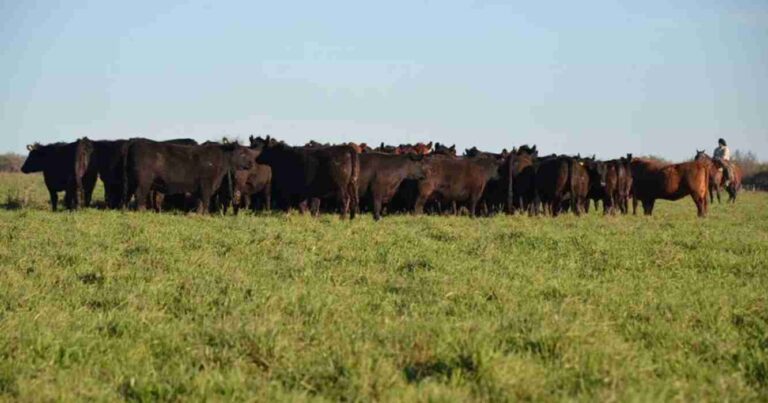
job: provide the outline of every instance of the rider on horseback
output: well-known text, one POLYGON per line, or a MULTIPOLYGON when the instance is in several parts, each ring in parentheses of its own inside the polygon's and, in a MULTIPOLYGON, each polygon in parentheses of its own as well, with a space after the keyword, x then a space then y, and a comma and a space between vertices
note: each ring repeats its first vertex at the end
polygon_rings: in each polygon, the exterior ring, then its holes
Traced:
POLYGON ((730 159, 730 151, 724 139, 720 138, 718 141, 718 147, 714 150, 713 155, 713 159, 721 162, 723 169, 723 174, 725 181, 725 186, 729 186, 728 185, 730 181, 733 176, 732 173, 732 169, 729 161, 730 159))

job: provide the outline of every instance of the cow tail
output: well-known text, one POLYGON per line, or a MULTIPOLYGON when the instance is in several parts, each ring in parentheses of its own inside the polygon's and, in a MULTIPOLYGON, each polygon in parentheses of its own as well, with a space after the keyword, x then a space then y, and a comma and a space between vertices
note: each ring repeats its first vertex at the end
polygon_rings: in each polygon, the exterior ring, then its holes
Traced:
POLYGON ((227 175, 229 191, 229 201, 233 210, 236 214, 237 210, 237 208, 235 205, 235 197, 232 170, 231 166, 229 166, 227 171, 227 175))
POLYGON ((83 207, 85 199, 85 191, 83 181, 89 164, 92 151, 92 146, 90 142, 87 138, 78 139, 75 151, 75 195, 77 207, 83 207))
POLYGON ((120 158, 122 161, 122 193, 120 202, 124 210, 128 207, 129 199, 129 177, 128 173, 129 165, 129 158, 130 142, 127 142, 121 146, 120 158))
POLYGON ((359 200, 358 195, 358 187, 359 165, 359 156, 356 150, 351 147, 349 151, 352 165, 351 168, 351 174, 350 179, 348 185, 348 192, 350 199, 350 218, 354 218, 357 212, 359 200))

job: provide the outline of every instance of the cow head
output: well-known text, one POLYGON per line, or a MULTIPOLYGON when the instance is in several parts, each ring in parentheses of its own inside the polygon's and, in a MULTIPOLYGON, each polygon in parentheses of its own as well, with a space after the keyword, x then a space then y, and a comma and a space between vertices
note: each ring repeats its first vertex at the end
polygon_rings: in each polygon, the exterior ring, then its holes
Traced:
POLYGON ((353 142, 350 142, 346 144, 351 147, 355 150, 355 152, 359 154, 362 153, 362 149, 361 149, 360 145, 357 144, 353 142))
POLYGON ((379 147, 375 149, 375 151, 380 152, 392 154, 396 154, 397 148, 393 146, 386 145, 383 141, 379 147))
POLYGON ((414 180, 421 180, 426 178, 427 174, 427 167, 425 161, 425 156, 420 154, 408 154, 408 160, 406 164, 404 164, 406 169, 406 178, 414 180))
POLYGON ((395 150, 395 154, 401 155, 404 154, 418 154, 415 147, 409 144, 400 144, 395 150))
POLYGON ((425 144, 420 142, 413 146, 413 151, 418 154, 423 154, 425 155, 429 153, 432 148, 433 143, 430 141, 429 143, 425 144))
POLYGON ((590 159, 586 159, 584 164, 587 170, 590 180, 590 184, 596 185, 599 183, 600 188, 604 188, 606 185, 606 179, 608 170, 605 162, 595 160, 594 156, 590 159))
POLYGON ((481 152, 476 148, 478 147, 473 146, 473 147, 469 149, 465 149, 464 156, 470 157, 474 157, 478 155, 481 152))
POLYGON ((236 143, 232 143, 221 146, 224 151, 229 154, 230 169, 239 170, 248 170, 252 168, 261 151, 257 148, 250 149, 242 146, 236 143))
POLYGON ((440 155, 455 156, 456 156, 456 149, 455 144, 449 147, 443 144, 439 143, 435 143, 434 150, 433 148, 432 154, 440 155))
POLYGON ((513 149, 513 153, 508 156, 509 160, 511 176, 515 177, 520 174, 529 167, 534 165, 538 156, 538 152, 527 146, 521 146, 521 148, 517 150, 513 149))
POLYGON ((38 142, 27 146, 29 154, 20 170, 24 173, 30 173, 43 171, 46 166, 46 162, 49 155, 49 147, 40 145, 38 142))
POLYGON ((251 148, 255 148, 262 149, 272 147, 283 143, 273 138, 269 134, 264 138, 260 137, 262 136, 256 137, 250 136, 249 139, 251 148))

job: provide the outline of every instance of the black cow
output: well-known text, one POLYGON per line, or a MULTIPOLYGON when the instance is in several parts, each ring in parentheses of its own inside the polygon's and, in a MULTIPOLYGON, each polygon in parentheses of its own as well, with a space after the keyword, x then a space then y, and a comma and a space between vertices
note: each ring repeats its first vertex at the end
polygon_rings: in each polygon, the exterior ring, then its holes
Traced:
POLYGON ((57 208, 59 191, 65 191, 65 205, 69 210, 90 206, 90 194, 86 194, 85 189, 92 188, 97 176, 95 170, 89 169, 90 159, 93 152, 93 143, 88 139, 84 137, 72 143, 57 143, 46 145, 35 144, 26 146, 30 153, 21 169, 23 173, 43 172, 44 180, 49 192, 51 207, 54 212, 57 208))
POLYGON ((531 147, 524 145, 517 149, 513 149, 508 165, 509 172, 508 177, 510 178, 508 194, 507 208, 509 212, 522 211, 526 210, 533 214, 533 205, 535 198, 535 177, 538 166, 538 151, 535 145, 531 147))
POLYGON ((438 155, 431 155, 426 158, 426 177, 418 182, 418 195, 414 207, 414 213, 419 214, 423 213, 425 203, 432 198, 437 198, 443 202, 454 203, 468 202, 469 214, 474 217, 477 205, 480 201, 487 184, 490 180, 499 178, 499 170, 500 164, 498 160, 491 158, 454 158, 438 155))
POLYGON ((232 186, 229 185, 230 177, 225 178, 217 194, 217 200, 221 204, 215 208, 221 208, 226 215, 229 204, 232 204, 234 214, 237 215, 240 208, 247 208, 252 207, 256 212, 256 198, 259 194, 264 196, 263 208, 269 212, 271 203, 272 170, 268 165, 255 163, 251 169, 247 170, 237 170, 231 178, 233 182, 232 186), (231 197, 231 191, 234 191, 234 197, 231 197))
MULTIPOLYGON (((173 194, 185 195, 189 194, 196 199, 198 213, 208 212, 212 195, 219 189, 225 176, 237 170, 249 170, 253 165, 253 153, 247 148, 234 144, 190 146, 155 142, 143 140, 129 142, 126 158, 124 182, 126 186, 126 201, 135 193, 138 211, 146 209, 148 199, 151 191, 155 191, 161 199, 164 195, 173 194)), ((162 201, 154 200, 155 210, 159 212, 162 201)))
POLYGON ((360 154, 360 174, 358 180, 358 194, 361 200, 369 199, 372 204, 374 220, 379 220, 381 216, 382 206, 390 202, 404 180, 420 180, 426 177, 423 164, 424 155, 396 155, 373 152, 360 154))
POLYGON ((352 220, 358 207, 358 178, 360 170, 359 155, 353 147, 346 145, 313 148, 301 147, 292 147, 268 137, 264 139, 250 136, 251 146, 263 150, 257 161, 262 164, 269 165, 272 170, 273 195, 277 195, 282 207, 287 208, 298 205, 302 212, 306 212, 308 202, 312 202, 311 211, 313 215, 319 214, 322 198, 336 197, 340 204, 342 217, 349 215, 352 220))
POLYGON ((594 201, 595 209, 597 210, 599 201, 605 199, 606 195, 606 180, 607 166, 605 162, 596 160, 594 156, 591 158, 585 158, 580 161, 581 165, 585 167, 588 175, 588 189, 583 206, 586 213, 589 213, 590 201, 594 201))
POLYGON ((255 212, 256 209, 256 198, 259 194, 263 194, 263 210, 270 211, 271 205, 272 170, 268 165, 260 164, 255 164, 253 168, 247 171, 237 171, 235 178, 235 189, 236 193, 233 207, 236 215, 239 207, 247 208, 252 207, 255 212))
POLYGON ((449 147, 446 145, 438 142, 434 144, 434 148, 432 152, 433 155, 443 155, 456 157, 456 148, 455 144, 449 147))
MULTIPOLYGON (((571 172, 576 164, 574 158, 566 156, 550 156, 539 159, 534 181, 534 185, 536 196, 536 200, 534 208, 535 214, 539 213, 539 203, 543 204, 545 213, 548 212, 555 216, 559 214, 563 206, 563 201, 570 200, 572 192, 571 172)), ((584 189, 586 193, 586 185, 584 189)))
POLYGON ((631 164, 633 157, 632 153, 628 153, 626 157, 620 158, 620 162, 618 174, 618 182, 617 184, 619 193, 617 202, 622 213, 623 214, 628 214, 629 210, 629 199, 632 195, 633 179, 632 175, 631 164))
MULTIPOLYGON (((124 190, 123 178, 124 162, 128 145, 130 141, 146 141, 153 142, 153 140, 141 138, 133 138, 129 140, 105 140, 93 141, 94 151, 91 159, 91 163, 98 174, 104 185, 105 197, 104 195, 105 203, 108 208, 120 208, 124 206, 123 194, 124 190)), ((181 138, 163 141, 163 143, 186 145, 197 145, 196 141, 192 139, 181 138)), ((89 189, 85 189, 86 195, 92 194, 94 186, 89 189)))

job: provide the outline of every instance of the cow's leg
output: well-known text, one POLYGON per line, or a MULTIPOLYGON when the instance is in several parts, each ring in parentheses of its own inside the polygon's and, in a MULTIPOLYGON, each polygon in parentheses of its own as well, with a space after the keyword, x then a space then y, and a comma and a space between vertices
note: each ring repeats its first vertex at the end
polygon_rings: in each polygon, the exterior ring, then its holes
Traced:
POLYGON ((633 198, 633 215, 636 215, 637 213, 637 208, 639 200, 638 200, 637 197, 633 198))
MULTIPOLYGON (((476 216, 477 206, 479 202, 480 196, 481 195, 476 195, 478 196, 473 196, 470 198, 469 209, 469 214, 471 218, 475 218, 476 216)), ((487 211, 487 207, 482 202, 481 204, 481 214, 483 209, 487 211)))
POLYGON ((65 206, 68 210, 72 210, 77 208, 77 207, 76 203, 77 199, 76 191, 71 191, 73 190, 69 189, 65 191, 65 192, 64 198, 65 206))
POLYGON ((149 191, 148 187, 140 184, 136 188, 135 193, 136 205, 138 211, 144 211, 147 207, 147 203, 149 195, 149 191))
POLYGON ((309 209, 308 205, 309 201, 306 199, 303 200, 298 203, 300 214, 305 214, 309 209))
POLYGON ((205 214, 209 213, 210 209, 210 204, 212 199, 214 195, 215 190, 212 185, 207 186, 203 185, 199 190, 197 194, 199 198, 198 209, 198 214, 205 214))
POLYGON ((351 198, 349 193, 345 186, 340 186, 338 193, 338 201, 340 205, 340 209, 341 219, 345 219, 350 212, 351 198))
POLYGON ((57 210, 58 200, 58 193, 55 191, 49 190, 49 194, 51 207, 54 212, 57 210))
POLYGON ((421 194, 420 193, 416 200, 414 206, 414 213, 415 215, 419 215, 423 214, 425 204, 428 197, 421 194))
POLYGON ((646 216, 651 216, 655 202, 655 200, 653 199, 645 199, 647 200, 642 200, 643 209, 646 216))
POLYGON ((381 216, 382 206, 383 204, 381 195, 375 194, 373 196, 373 217, 376 221, 380 220, 381 216))
POLYGON ((161 192, 157 191, 153 192, 152 193, 152 206, 155 212, 157 213, 161 213, 162 211, 162 207, 164 202, 165 194, 161 192))
POLYGON ((268 184, 264 191, 264 204, 265 202, 264 209, 268 212, 272 211, 271 210, 271 186, 272 185, 268 184))
POLYGON ((317 197, 311 199, 311 203, 310 212, 313 217, 315 217, 319 216, 320 211, 321 199, 317 197))

